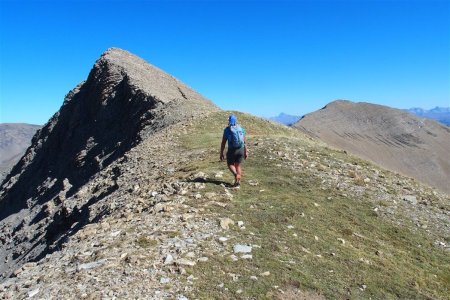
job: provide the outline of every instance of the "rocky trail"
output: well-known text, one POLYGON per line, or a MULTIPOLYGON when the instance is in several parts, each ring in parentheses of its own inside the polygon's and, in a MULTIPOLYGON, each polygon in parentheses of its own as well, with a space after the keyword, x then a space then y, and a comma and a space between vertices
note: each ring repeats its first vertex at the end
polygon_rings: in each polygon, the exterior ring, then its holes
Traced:
MULTIPOLYGON (((74 196, 80 198, 85 195, 105 193, 111 185, 116 186, 115 190, 93 205, 90 210, 102 211, 101 217, 74 231, 60 248, 37 262, 26 263, 1 285, 0 299, 20 299, 30 297, 50 299, 127 299, 131 298, 166 299, 195 299, 200 289, 205 293, 205 278, 199 278, 197 271, 222 268, 217 263, 217 257, 232 263, 222 274, 209 282, 225 298, 250 298, 241 283, 261 281, 267 278, 276 281, 277 271, 269 268, 252 270, 251 274, 244 275, 247 265, 257 258, 259 249, 266 247, 268 242, 262 233, 254 230, 251 219, 238 216, 233 208, 237 206, 247 188, 263 195, 273 188, 264 184, 262 178, 246 177, 241 191, 225 187, 229 178, 224 164, 217 163, 217 144, 204 148, 185 147, 186 137, 191 136, 200 120, 196 119, 187 124, 177 124, 159 132, 126 153, 123 158, 104 169, 74 196), (201 171, 203 163, 210 166, 201 171)), ((411 179, 400 177, 361 161, 357 163, 343 160, 344 153, 330 150, 313 142, 287 136, 262 137, 255 135, 251 140, 253 160, 269 161, 274 166, 300 178, 306 173, 308 178, 319 183, 318 189, 326 190, 333 189, 342 197, 361 197, 371 194, 373 213, 395 224, 426 232, 435 242, 434 247, 445 251, 449 249, 446 239, 449 235, 449 212, 447 204, 448 197, 423 186, 411 179)), ((287 286, 281 281, 271 287, 273 297, 296 297, 309 292, 287 286)), ((313 260, 331 254, 314 252, 310 245, 302 244, 303 254, 313 260)), ((288 221, 282 222, 284 230, 294 239, 303 233, 288 221)), ((354 232, 351 238, 343 236, 335 242, 344 245, 354 238, 365 239, 360 233, 354 232)), ((309 233, 317 240, 322 239, 323 233, 318 229, 309 233)), ((266 209, 256 203, 249 206, 250 210, 266 209)), ((326 202, 334 201, 334 194, 322 200, 326 202)), ((313 297, 323 298, 321 294, 309 294, 313 297)), ((323 205, 312 201, 312 207, 323 205)), ((269 208, 278 205, 275 199, 269 208)))

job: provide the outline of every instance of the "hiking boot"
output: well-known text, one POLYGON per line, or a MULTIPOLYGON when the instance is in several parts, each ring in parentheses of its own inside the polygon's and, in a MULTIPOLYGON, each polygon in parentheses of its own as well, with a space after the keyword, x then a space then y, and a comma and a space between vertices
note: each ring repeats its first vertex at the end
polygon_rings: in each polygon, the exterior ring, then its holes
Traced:
POLYGON ((235 188, 240 188, 240 181, 235 181, 234 185, 232 186, 235 188))

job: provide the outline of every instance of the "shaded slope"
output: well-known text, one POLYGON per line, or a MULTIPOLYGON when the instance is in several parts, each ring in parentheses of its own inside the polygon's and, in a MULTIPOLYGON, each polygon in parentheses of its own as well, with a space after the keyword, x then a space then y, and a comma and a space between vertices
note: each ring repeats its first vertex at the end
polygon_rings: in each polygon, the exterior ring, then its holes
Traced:
POLYGON ((41 126, 28 124, 16 123, 2 123, 0 126, 0 183, 10 170, 19 160, 31 144, 32 137, 41 126))
POLYGON ((365 159, 368 159, 388 169, 410 176, 430 185, 438 188, 450 194, 450 129, 436 122, 417 118, 403 111, 384 106, 365 103, 355 103, 348 101, 335 101, 320 110, 307 115, 294 125, 294 127, 335 147, 346 150, 365 159))
POLYGON ((7 276, 21 263, 40 257, 58 246, 74 223, 82 224, 98 217, 102 213, 90 211, 90 206, 99 201, 118 188, 116 178, 120 175, 116 169, 110 182, 101 194, 83 200, 70 198, 97 173, 108 166, 145 138, 150 138, 153 133, 172 124, 217 110, 215 105, 176 79, 128 52, 120 49, 112 48, 107 51, 97 60, 86 81, 81 83, 67 95, 61 108, 34 137, 31 146, 21 160, 12 170, 1 186, 0 199, 0 221, 3 229, 0 235, 1 245, 0 258, 2 262, 0 272, 7 276))

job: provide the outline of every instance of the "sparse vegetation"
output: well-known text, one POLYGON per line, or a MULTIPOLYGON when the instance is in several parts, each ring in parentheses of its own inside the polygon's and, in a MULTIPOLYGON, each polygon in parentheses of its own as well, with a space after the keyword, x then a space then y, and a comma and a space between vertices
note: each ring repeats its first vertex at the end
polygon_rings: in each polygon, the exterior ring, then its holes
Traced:
MULTIPOLYGON (((247 243, 253 245, 253 259, 233 261, 228 254, 211 257, 209 261, 193 269, 193 275, 197 277, 195 298, 279 298, 280 290, 289 291, 295 290, 314 293, 332 299, 336 298, 393 299, 447 299, 450 292, 450 262, 448 254, 444 249, 436 247, 426 231, 415 227, 408 217, 399 212, 391 219, 374 211, 374 206, 378 204, 383 207, 390 206, 386 200, 378 200, 374 191, 368 189, 364 194, 350 193, 323 184, 324 179, 314 175, 309 169, 313 159, 320 158, 346 161, 370 169, 374 167, 341 152, 328 149, 288 128, 271 124, 244 114, 238 114, 238 118, 249 134, 250 156, 244 167, 244 185, 239 191, 233 191, 234 199, 226 208, 210 207, 210 211, 223 217, 228 217, 245 222, 245 231, 233 226, 232 231, 233 239, 229 245, 230 251, 233 243, 247 243), (276 152, 286 152, 286 148, 291 149, 287 155, 295 156, 295 160, 286 163, 282 154, 276 152), (296 167, 285 167, 291 163, 304 160, 303 164, 296 167), (247 184, 250 179, 259 183, 255 186, 247 184), (259 275, 267 271, 271 272, 269 276, 259 275), (239 277, 235 282, 232 274, 239 277)), ((204 149, 208 157, 191 165, 198 170, 212 175, 219 170, 225 170, 227 166, 217 164, 217 151, 227 113, 221 112, 208 118, 193 128, 200 139, 184 138, 184 146, 188 149, 204 149)), ((361 179, 361 187, 366 183, 353 170, 347 176, 352 182, 361 179)), ((207 183, 207 189, 220 193, 223 188, 218 184, 207 183)), ((225 181, 231 181, 232 177, 225 173, 225 181)), ((322 166, 318 172, 322 172, 327 168, 322 166)), ((193 199, 191 205, 197 204, 193 199)), ((391 176, 386 172, 383 176, 391 176)))
POLYGON ((138 245, 143 248, 155 247, 158 244, 157 241, 156 241, 145 236, 140 236, 137 240, 137 245, 138 245))

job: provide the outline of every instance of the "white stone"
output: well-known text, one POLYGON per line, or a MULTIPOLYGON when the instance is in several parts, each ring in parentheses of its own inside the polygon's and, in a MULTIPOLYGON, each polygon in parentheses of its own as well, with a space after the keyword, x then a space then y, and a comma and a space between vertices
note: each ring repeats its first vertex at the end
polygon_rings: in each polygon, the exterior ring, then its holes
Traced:
POLYGON ((239 260, 237 256, 233 254, 231 256, 230 254, 230 258, 233 260, 231 261, 238 261, 239 260))
POLYGON ((107 259, 102 259, 94 262, 82 264, 78 266, 78 270, 90 269, 95 268, 101 266, 107 262, 107 259))
POLYGON ((30 298, 38 294, 40 289, 39 287, 35 289, 28 292, 28 297, 30 298))
POLYGON ((236 244, 233 249, 234 251, 234 253, 250 253, 252 251, 252 247, 251 246, 236 244))
POLYGON ((115 231, 114 231, 110 233, 111 238, 112 237, 116 237, 122 232, 119 230, 115 231))
POLYGON ((229 238, 224 237, 220 237, 218 238, 219 242, 224 243, 229 240, 227 239, 229 238))
POLYGON ((195 262, 187 259, 181 258, 183 259, 179 259, 175 262, 179 265, 188 266, 195 266, 196 264, 195 262))
POLYGON ((174 260, 173 261, 173 256, 170 254, 168 254, 165 259, 164 262, 165 266, 166 265, 172 264, 174 260))
POLYGON ((417 200, 416 196, 408 195, 404 195, 402 198, 403 200, 408 202, 414 205, 417 204, 417 200))
POLYGON ((165 284, 170 282, 170 278, 163 277, 160 279, 160 283, 162 284, 165 284))

